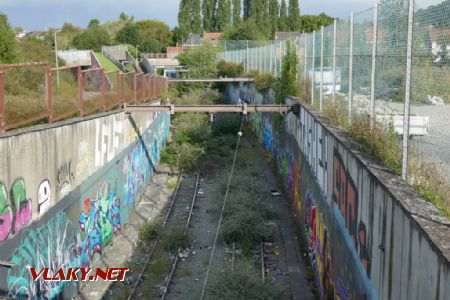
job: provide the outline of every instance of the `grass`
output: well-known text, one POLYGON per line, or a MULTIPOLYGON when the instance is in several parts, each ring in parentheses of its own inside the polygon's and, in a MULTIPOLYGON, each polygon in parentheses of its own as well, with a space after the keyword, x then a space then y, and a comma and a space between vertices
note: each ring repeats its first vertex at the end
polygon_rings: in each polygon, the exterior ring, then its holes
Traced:
POLYGON ((222 299, 244 299, 249 300, 256 299, 260 300, 283 299, 283 294, 281 290, 275 286, 268 283, 262 283, 261 276, 249 262, 243 261, 236 265, 233 271, 229 270, 220 274, 211 283, 208 289, 208 293, 211 298, 219 300, 222 299))
POLYGON ((119 70, 119 68, 109 59, 100 52, 95 52, 95 54, 100 64, 105 71, 106 72, 120 71, 119 70))
MULTIPOLYGON (((348 113, 344 103, 336 103, 328 102, 324 109, 324 115, 336 126, 344 130, 351 138, 357 142, 370 154, 381 161, 397 175, 401 175, 402 159, 402 154, 400 142, 392 127, 387 127, 376 122, 371 129, 369 117, 361 115, 355 115, 352 119, 352 124, 348 124, 348 113)), ((416 152, 410 150, 410 158, 408 164, 409 177, 407 182, 414 187, 424 199, 431 203, 442 213, 448 218, 450 218, 450 186, 445 178, 438 174, 435 167, 424 162, 416 152)))
POLYGON ((153 241, 157 238, 162 226, 160 220, 151 220, 153 221, 144 224, 140 226, 138 234, 139 241, 144 244, 147 244, 153 241))

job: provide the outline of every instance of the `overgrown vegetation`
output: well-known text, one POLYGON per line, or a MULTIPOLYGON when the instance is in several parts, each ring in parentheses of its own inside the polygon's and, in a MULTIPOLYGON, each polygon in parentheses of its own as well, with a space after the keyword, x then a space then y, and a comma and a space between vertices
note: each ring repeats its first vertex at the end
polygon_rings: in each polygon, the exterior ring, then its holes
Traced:
MULTIPOLYGON (((351 124, 348 123, 348 109, 344 101, 338 102, 328 102, 324 108, 324 114, 335 126, 339 127, 349 134, 350 137, 361 145, 368 153, 381 161, 397 175, 401 175, 402 161, 402 154, 400 141, 393 128, 376 122, 371 127, 370 120, 367 116, 361 115, 353 115, 351 124)), ((410 158, 408 168, 409 174, 408 181, 419 193, 424 198, 429 202, 433 204, 446 216, 450 219, 450 187, 446 180, 440 175, 434 167, 428 164, 424 163, 417 153, 410 151, 410 158)))
POLYGON ((227 62, 223 60, 222 60, 217 64, 218 74, 219 76, 224 77, 235 78, 240 76, 243 75, 244 71, 244 66, 241 62, 241 64, 236 64, 227 62))
POLYGON ((208 291, 212 299, 222 300, 235 299, 242 299, 249 300, 253 299, 258 300, 269 300, 282 299, 284 295, 281 290, 272 284, 266 283, 262 283, 261 278, 261 274, 258 274, 253 266, 248 261, 243 261, 236 265, 233 271, 229 270, 225 272, 220 273, 214 281, 212 281, 208 291))
POLYGON ((294 48, 289 41, 287 44, 287 53, 284 58, 282 65, 280 83, 276 95, 276 102, 279 104, 283 104, 287 96, 299 96, 299 89, 297 75, 298 77, 298 60, 296 52, 294 48))

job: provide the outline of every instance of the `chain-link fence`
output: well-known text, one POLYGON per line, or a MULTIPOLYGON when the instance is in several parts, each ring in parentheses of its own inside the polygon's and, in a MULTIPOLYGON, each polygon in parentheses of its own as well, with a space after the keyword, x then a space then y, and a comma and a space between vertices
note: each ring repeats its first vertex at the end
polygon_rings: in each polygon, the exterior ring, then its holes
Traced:
MULTIPOLYGON (((414 166, 413 160, 420 161, 420 165, 428 164, 427 170, 434 170, 435 175, 447 179, 450 169, 450 131, 447 125, 450 117, 450 86, 447 82, 450 78, 450 0, 381 0, 375 7, 353 14, 348 18, 340 19, 318 31, 293 37, 289 42, 297 48, 299 67, 299 80, 303 100, 322 110, 330 103, 339 104, 349 124, 357 116, 370 116, 371 123, 389 127, 398 137, 398 147, 402 153, 402 176, 415 184, 424 178, 430 178, 422 169, 414 166)), ((281 73, 281 67, 287 44, 285 41, 222 41, 222 47, 227 50, 220 54, 219 58, 232 62, 244 64, 246 71, 255 70, 262 72, 269 72, 278 77, 281 73)))

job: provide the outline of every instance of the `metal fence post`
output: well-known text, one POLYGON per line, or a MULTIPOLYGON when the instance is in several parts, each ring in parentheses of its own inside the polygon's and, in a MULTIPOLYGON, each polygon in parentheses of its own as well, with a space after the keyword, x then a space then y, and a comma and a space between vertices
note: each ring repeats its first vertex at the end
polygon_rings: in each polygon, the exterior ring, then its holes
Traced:
POLYGON ((313 42, 312 49, 312 71, 311 88, 311 105, 315 104, 314 103, 314 97, 315 79, 315 31, 313 31, 313 39, 312 44, 313 42))
POLYGON ((4 99, 4 73, 1 69, 0 71, 0 132, 4 132, 5 130, 5 118, 4 99))
POLYGON ((370 110, 370 114, 371 128, 373 125, 376 117, 375 114, 375 94, 376 72, 376 57, 377 53, 378 31, 378 17, 379 1, 377 0, 376 1, 374 9, 373 32, 373 37, 372 58, 371 81, 371 87, 370 110))
POLYGON ((83 110, 83 74, 81 68, 81 66, 78 66, 77 69, 77 76, 78 88, 79 106, 80 115, 81 117, 84 115, 83 110))
POLYGON ((405 89, 405 97, 403 123, 403 143, 402 166, 402 178, 407 181, 408 171, 408 155, 409 131, 410 123, 409 125, 410 109, 411 85, 412 62, 413 40, 413 30, 414 8, 414 0, 409 0, 408 23, 407 48, 406 68, 405 89))
POLYGON ((336 66, 336 59, 337 39, 337 20, 334 20, 333 29, 333 78, 332 97, 332 101, 335 102, 336 98, 336 71, 337 73, 336 66))
POLYGON ((262 70, 262 61, 261 46, 259 46, 258 49, 258 62, 259 66, 258 67, 259 73, 261 76, 262 70))
POLYGON ((348 108, 349 118, 349 122, 350 124, 352 120, 352 116, 353 96, 353 48, 354 28, 354 14, 355 13, 351 12, 350 25, 350 41, 349 62, 349 99, 348 108))
POLYGON ((308 77, 307 72, 308 72, 307 67, 307 48, 308 44, 307 42, 308 38, 308 34, 306 32, 304 39, 305 39, 304 48, 305 46, 304 53, 305 61, 304 59, 305 70, 304 75, 305 85, 306 87, 307 79, 307 75, 308 77))
POLYGON ((246 44, 246 49, 245 53, 246 57, 246 61, 245 63, 246 71, 244 72, 249 72, 249 43, 247 39, 246 44))
POLYGON ((117 104, 119 104, 120 106, 121 100, 121 78, 120 73, 121 72, 117 71, 117 76, 116 74, 117 80, 117 104))
POLYGON ((323 47, 324 39, 324 26, 322 26, 321 31, 321 53, 320 66, 321 70, 320 85, 320 105, 319 103, 320 111, 324 110, 323 109, 323 74, 324 56, 324 45, 323 47))
POLYGON ((102 70, 101 68, 101 101, 102 111, 106 111, 106 105, 105 101, 106 93, 106 75, 103 68, 102 70))
POLYGON ((137 75, 135 71, 133 74, 133 98, 135 105, 137 102, 137 75))
POLYGON ((47 65, 46 68, 46 88, 47 104, 48 122, 51 123, 53 122, 52 107, 52 73, 51 69, 49 65, 47 65))

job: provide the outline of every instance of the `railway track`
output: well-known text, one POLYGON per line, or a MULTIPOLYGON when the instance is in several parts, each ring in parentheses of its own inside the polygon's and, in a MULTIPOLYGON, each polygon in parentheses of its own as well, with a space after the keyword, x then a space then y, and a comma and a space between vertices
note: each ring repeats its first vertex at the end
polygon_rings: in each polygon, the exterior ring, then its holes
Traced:
MULTIPOLYGON (((158 234, 156 239, 132 289, 128 296, 127 300, 136 299, 136 295, 142 281, 143 275, 151 262, 157 248, 160 246, 162 237, 160 233, 169 228, 174 231, 181 232, 186 236, 189 225, 192 218, 195 203, 200 185, 200 173, 196 174, 195 179, 191 176, 185 176, 182 171, 178 177, 176 187, 174 193, 171 198, 170 204, 162 224, 162 229, 158 234)), ((167 276, 162 290, 161 299, 165 299, 167 293, 178 263, 180 254, 182 249, 179 249, 174 257, 169 275, 167 276)))

